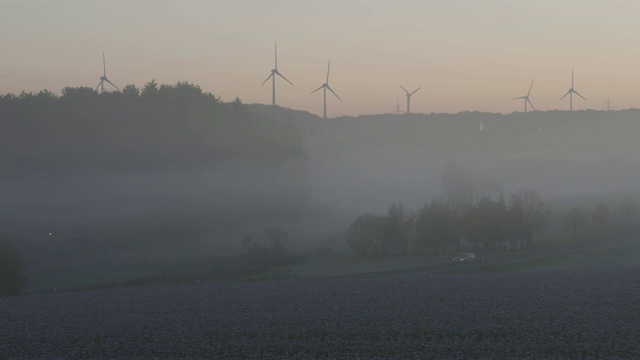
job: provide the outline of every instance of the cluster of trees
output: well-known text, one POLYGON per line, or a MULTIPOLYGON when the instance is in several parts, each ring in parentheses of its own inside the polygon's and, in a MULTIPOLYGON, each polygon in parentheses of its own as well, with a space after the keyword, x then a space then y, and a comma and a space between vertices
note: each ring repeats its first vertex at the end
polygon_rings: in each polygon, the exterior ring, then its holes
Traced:
MULTIPOLYGON (((574 206, 566 212, 563 218, 563 225, 572 232, 574 238, 577 238, 578 232, 588 226, 588 217, 586 212, 578 206, 574 206)), ((592 223, 598 227, 600 232, 604 232, 605 227, 609 224, 610 216, 609 208, 601 201, 593 210, 591 217, 592 223)), ((620 215, 623 217, 625 224, 628 224, 636 214, 637 210, 633 201, 630 198, 626 197, 620 201, 620 215)))
POLYGON ((0 296, 15 296, 20 294, 23 290, 26 284, 26 279, 24 276, 24 265, 17 246, 12 242, 5 238, 0 238, 0 296))
POLYGON ((242 245, 246 252, 246 261, 252 266, 256 266, 263 269, 275 267, 289 264, 294 260, 290 254, 288 249, 289 241, 289 234, 281 228, 275 227, 270 227, 265 230, 264 234, 266 239, 266 243, 262 244, 254 242, 252 236, 247 236, 242 239, 242 245))
POLYGON ((0 97, 0 140, 9 151, 2 155, 4 176, 40 171, 141 171, 209 165, 225 161, 236 160, 277 166, 283 162, 296 161, 300 163, 299 177, 306 177, 306 156, 301 135, 291 119, 274 119, 250 112, 239 99, 227 104, 211 93, 203 92, 199 86, 183 81, 169 86, 151 81, 141 89, 129 84, 120 91, 100 93, 89 87, 65 87, 60 96, 46 90, 36 93, 7 94, 0 97))
MULTIPOLYGON (((74 236, 84 238, 86 233, 97 234, 106 238, 121 238, 124 227, 140 229, 139 221, 119 220, 125 215, 153 212, 148 229, 160 222, 205 233, 213 229, 223 232, 230 222, 237 228, 247 225, 246 219, 256 222, 289 217, 306 207, 311 197, 311 184, 308 177, 309 166, 302 135, 290 114, 271 116, 253 111, 238 99, 227 102, 191 83, 159 84, 152 80, 141 88, 129 84, 120 91, 100 93, 89 87, 65 87, 59 95, 46 90, 38 92, 0 95, 0 142, 4 151, 0 152, 0 181, 7 184, 2 191, 24 209, 38 196, 39 207, 27 217, 21 212, 8 211, 0 224, 13 227, 6 232, 24 234, 15 224, 45 223, 48 227, 52 223, 64 227, 71 223, 78 228, 91 221, 110 221, 114 218, 123 223, 98 231, 88 231, 74 236), (57 184, 76 184, 68 197, 57 184)), ((164 234, 147 234, 144 237, 169 238, 164 234)))
POLYGON ((347 231, 347 241, 356 254, 364 255, 398 254, 406 252, 415 231, 414 222, 414 217, 400 204, 393 204, 385 215, 371 214, 368 213, 360 216, 353 222, 347 231))
MULTIPOLYGON (((534 236, 546 226, 550 220, 551 210, 535 190, 525 189, 512 194, 506 199, 498 183, 486 183, 481 192, 478 191, 469 173, 465 171, 454 163, 449 163, 441 176, 444 191, 442 195, 424 206, 416 212, 409 212, 400 204, 391 205, 386 214, 373 214, 369 213, 359 216, 346 231, 346 240, 354 252, 361 255, 401 254, 413 249, 432 249, 435 253, 453 249, 459 252, 463 241, 469 244, 475 249, 482 247, 489 249, 504 245, 508 249, 517 249, 532 246, 534 236)), ((587 213, 575 205, 565 213, 562 222, 574 237, 589 223, 587 213)), ((593 209, 591 220, 602 233, 609 222, 610 216, 609 208, 602 201, 593 209)), ((634 202, 626 196, 620 203, 620 215, 628 225, 637 212, 634 202)))
POLYGON ((492 199, 490 193, 486 192, 479 195, 469 174, 455 164, 450 162, 442 175, 444 193, 442 197, 424 205, 417 213, 410 213, 400 204, 395 204, 390 207, 386 215, 365 214, 357 218, 348 229, 346 235, 348 244, 358 254, 400 254, 408 251, 411 243, 416 248, 431 248, 435 252, 454 247, 459 251, 463 240, 471 244, 474 249, 480 246, 491 248, 504 244, 509 247, 531 246, 534 234, 541 230, 548 222, 551 211, 535 190, 522 190, 511 195, 507 202, 500 189, 496 199, 492 199))
POLYGON ((69 264, 68 259, 80 262, 86 268, 97 267, 93 259, 114 264, 142 261, 149 256, 187 256, 209 248, 209 242, 233 241, 247 227, 289 219, 306 207, 311 197, 311 186, 308 176, 308 157, 305 151, 302 134, 291 115, 282 112, 276 116, 254 111, 238 99, 227 102, 191 83, 160 84, 152 81, 141 87, 127 85, 120 91, 100 93, 88 87, 65 87, 59 95, 46 90, 38 92, 0 95, 0 154, 3 207, 0 228, 13 237, 37 237, 20 246, 26 265, 40 272, 50 265, 69 264), (36 238, 52 229, 55 236, 46 240, 36 238))
POLYGON ((475 250, 481 246, 488 249, 504 245, 510 248, 520 248, 520 246, 531 246, 534 234, 543 228, 547 223, 550 213, 549 207, 541 201, 538 193, 532 190, 523 190, 511 195, 508 202, 501 196, 495 200, 485 195, 470 203, 458 212, 451 204, 440 199, 435 199, 425 205, 416 213, 410 213, 400 204, 393 204, 385 215, 365 214, 358 217, 347 230, 347 241, 355 253, 362 255, 402 254, 410 250, 411 245, 416 249, 430 248, 436 253, 454 247, 458 252, 463 241, 471 244, 475 250))

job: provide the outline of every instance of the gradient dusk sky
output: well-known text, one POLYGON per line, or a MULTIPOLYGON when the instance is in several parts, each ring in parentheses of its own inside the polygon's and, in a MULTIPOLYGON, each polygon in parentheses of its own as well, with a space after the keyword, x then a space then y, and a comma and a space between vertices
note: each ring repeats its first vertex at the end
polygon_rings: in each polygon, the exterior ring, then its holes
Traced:
POLYGON ((0 0, 0 32, 3 54, 0 64, 0 93, 48 89, 58 94, 64 86, 97 86, 102 72, 102 50, 106 52, 108 78, 117 85, 135 84, 140 87, 153 78, 159 83, 192 82, 228 101, 238 97, 245 103, 271 103, 271 83, 260 86, 274 65, 274 42, 278 43, 279 69, 295 86, 280 80, 277 84, 277 105, 322 114, 322 93, 309 94, 325 81, 327 60, 332 62, 330 85, 345 103, 328 96, 328 116, 390 113, 398 99, 404 107, 405 97, 398 83, 411 90, 423 86, 412 98, 412 112, 428 113, 437 112, 486 111, 506 113, 523 110, 522 101, 511 98, 525 95, 533 77, 535 82, 530 99, 538 110, 568 109, 568 99, 559 99, 570 87, 572 68, 575 72, 575 89, 589 101, 574 98, 574 109, 601 109, 609 95, 617 109, 639 107, 640 71, 637 64, 640 59, 640 1, 555 0, 521 1, 510 0, 388 1, 323 0, 143 1, 0 0))

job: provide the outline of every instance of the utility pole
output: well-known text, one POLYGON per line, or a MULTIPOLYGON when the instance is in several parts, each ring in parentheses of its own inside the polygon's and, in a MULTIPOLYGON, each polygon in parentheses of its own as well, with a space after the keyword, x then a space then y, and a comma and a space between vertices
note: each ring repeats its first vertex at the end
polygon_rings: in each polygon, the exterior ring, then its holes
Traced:
POLYGON ((402 107, 399 102, 399 99, 397 99, 397 102, 395 106, 394 105, 395 113, 398 115, 400 115, 402 110, 402 107))
POLYGON ((613 106, 613 103, 611 102, 609 97, 607 97, 607 101, 604 104, 603 109, 606 109, 606 111, 616 110, 615 109, 613 106))

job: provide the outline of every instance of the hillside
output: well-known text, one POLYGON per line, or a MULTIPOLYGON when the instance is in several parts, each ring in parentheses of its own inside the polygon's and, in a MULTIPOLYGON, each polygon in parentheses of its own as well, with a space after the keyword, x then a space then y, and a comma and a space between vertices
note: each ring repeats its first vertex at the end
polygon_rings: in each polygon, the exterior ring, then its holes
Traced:
MULTIPOLYGON (((415 208, 439 194, 441 188, 440 175, 447 161, 455 161, 473 174, 481 191, 489 191, 496 182, 501 184, 506 192, 515 191, 521 188, 535 188, 546 197, 563 196, 571 194, 620 192, 637 190, 636 180, 640 174, 640 146, 636 140, 636 134, 640 133, 640 110, 635 109, 619 111, 557 111, 502 114, 471 112, 448 114, 381 115, 322 119, 305 112, 288 111, 278 108, 279 117, 289 113, 301 130, 309 161, 314 200, 330 203, 342 207, 361 210, 381 209, 398 200, 415 208)), ((252 111, 268 112, 270 107, 251 105, 252 111)))
POLYGON ((0 98, 0 160, 4 167, 0 175, 2 206, 0 210, 0 232, 17 237, 45 238, 50 242, 76 239, 135 243, 147 254, 175 253, 176 248, 191 248, 192 242, 221 243, 239 239, 253 227, 263 230, 271 222, 294 218, 308 204, 310 192, 306 159, 301 137, 291 122, 256 119, 240 101, 225 103, 192 84, 159 85, 151 81, 142 90, 130 85, 119 92, 100 94, 89 88, 65 88, 61 97, 46 91, 35 94, 5 95, 0 98))

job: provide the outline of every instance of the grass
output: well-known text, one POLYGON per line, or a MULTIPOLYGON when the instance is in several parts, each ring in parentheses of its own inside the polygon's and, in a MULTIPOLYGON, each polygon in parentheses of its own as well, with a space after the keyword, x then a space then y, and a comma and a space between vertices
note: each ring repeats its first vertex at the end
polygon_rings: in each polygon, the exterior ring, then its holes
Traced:
MULTIPOLYGON (((574 253, 544 256, 511 261, 494 264, 486 264, 478 267, 457 269, 453 272, 465 273, 472 272, 498 272, 523 271, 580 268, 584 268, 589 267, 594 268, 640 266, 640 238, 636 236, 623 242, 617 241, 599 243, 585 251, 574 253)), ((572 242, 582 242, 594 239, 603 235, 599 233, 584 233, 580 239, 572 242)), ((609 229, 605 236, 614 236, 620 233, 621 229, 620 227, 609 229)))
POLYGON ((621 225, 614 225, 607 228, 605 233, 595 230, 580 232, 577 240, 570 234, 536 241, 533 249, 510 252, 505 250, 477 251, 478 257, 490 259, 483 265, 436 267, 452 257, 454 252, 435 255, 428 253, 391 256, 365 257, 347 254, 330 254, 299 257, 293 262, 285 266, 257 269, 238 258, 212 258, 128 259, 128 261, 79 264, 37 269, 28 269, 27 276, 28 280, 26 292, 32 292, 126 286, 152 286, 165 283, 191 283, 199 281, 237 281, 246 282, 269 281, 297 278, 324 278, 357 276, 369 274, 373 276, 405 272, 460 273, 523 271, 585 267, 640 266, 640 239, 634 238, 621 241, 594 241, 601 237, 617 238, 629 228, 621 225), (594 244, 578 251, 566 251, 573 247, 590 241, 594 244), (511 256, 515 259, 491 264, 491 259, 505 259, 511 256))
POLYGON ((293 267, 292 271, 298 276, 310 278, 317 278, 338 277, 404 269, 440 264, 443 260, 452 257, 448 254, 443 256, 439 255, 425 254, 411 254, 391 256, 374 256, 366 257, 355 255, 351 255, 335 254, 337 255, 325 256, 307 257, 304 261, 293 267))
MULTIPOLYGON (((228 280, 249 281, 254 281, 283 278, 289 276, 286 266, 268 268, 249 265, 244 257, 234 257, 186 258, 129 259, 125 261, 104 262, 100 264, 81 264, 59 266, 44 268, 29 269, 26 274, 28 280, 26 293, 68 290, 76 290, 130 286, 155 286, 161 284, 189 283, 215 280, 224 281, 228 280)), ((291 257, 292 263, 300 260, 295 257, 291 257)))
MULTIPOLYGON (((569 233, 535 241, 533 249, 511 252, 504 250, 478 251, 476 255, 490 259, 485 265, 451 266, 443 269, 423 270, 433 273, 460 273, 524 271, 589 267, 635 266, 640 265, 640 239, 636 238, 628 239, 624 242, 616 241, 598 241, 598 239, 615 238, 622 236, 630 228, 622 223, 609 226, 603 233, 597 229, 590 229, 579 232, 576 237, 569 233), (498 263, 491 263, 492 258, 509 256, 514 254, 514 260, 502 261, 498 263), (584 244, 590 245, 585 249, 572 250, 574 246, 580 246, 584 244), (531 253, 531 257, 515 258, 531 253)), ((309 258, 294 268, 293 272, 302 277, 344 277, 379 273, 383 275, 388 272, 416 269, 427 266, 439 264, 451 258, 455 253, 451 252, 442 256, 438 255, 416 254, 381 257, 363 257, 352 255, 336 255, 332 257, 309 258)))

